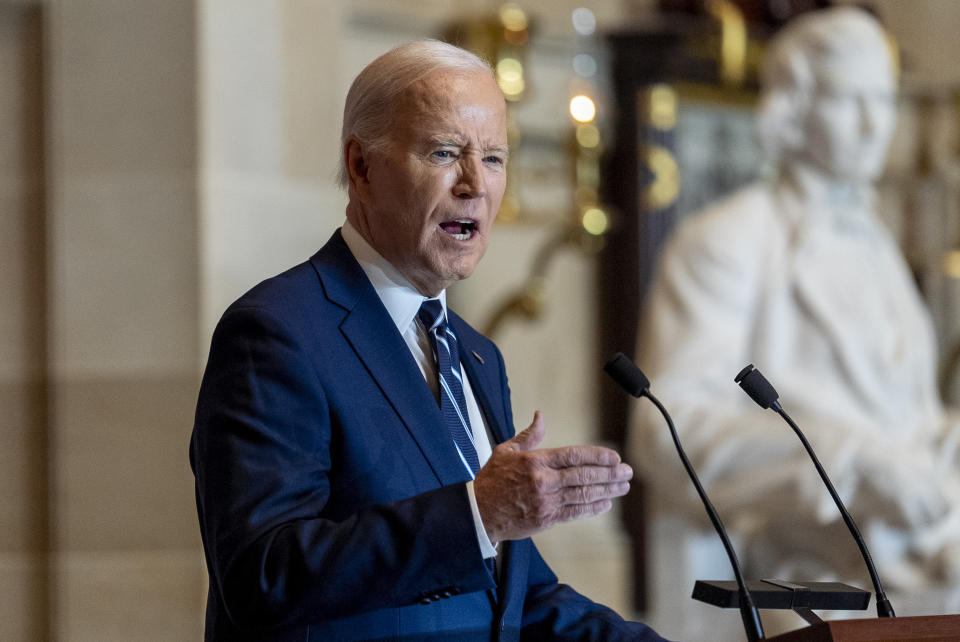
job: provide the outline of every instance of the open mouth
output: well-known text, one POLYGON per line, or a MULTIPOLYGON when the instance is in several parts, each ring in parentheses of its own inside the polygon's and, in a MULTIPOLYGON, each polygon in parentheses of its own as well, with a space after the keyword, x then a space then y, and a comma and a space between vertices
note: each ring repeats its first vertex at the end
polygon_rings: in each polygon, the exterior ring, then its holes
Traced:
POLYGON ((470 219, 458 219, 439 223, 442 230, 457 240, 469 240, 476 230, 476 222, 470 219))

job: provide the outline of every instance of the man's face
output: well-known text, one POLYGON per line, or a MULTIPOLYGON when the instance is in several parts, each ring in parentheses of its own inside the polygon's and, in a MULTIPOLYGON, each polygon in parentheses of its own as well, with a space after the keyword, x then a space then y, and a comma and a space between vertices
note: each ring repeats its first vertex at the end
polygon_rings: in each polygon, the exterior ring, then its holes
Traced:
POLYGON ((432 296, 456 281, 469 276, 487 249, 491 228, 505 190, 507 151, 505 103, 498 87, 488 72, 435 72, 414 84, 394 107, 390 138, 386 148, 363 154, 367 165, 366 179, 358 193, 362 202, 361 215, 369 242, 425 295, 432 296))
POLYGON ((872 182, 882 173, 895 121, 895 90, 892 72, 882 57, 852 56, 847 59, 828 62, 819 70, 816 89, 804 125, 805 143, 800 153, 802 158, 840 180, 855 182, 872 182))

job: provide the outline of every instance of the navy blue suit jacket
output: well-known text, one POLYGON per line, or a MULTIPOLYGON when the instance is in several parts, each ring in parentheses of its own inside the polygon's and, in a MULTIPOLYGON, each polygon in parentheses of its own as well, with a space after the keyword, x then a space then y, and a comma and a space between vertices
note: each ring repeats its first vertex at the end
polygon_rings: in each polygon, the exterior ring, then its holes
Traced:
MULTIPOLYGON (((263 640, 446 639, 454 640, 529 639, 660 639, 642 624, 627 622, 558 582, 529 539, 501 544, 502 574, 497 584, 481 557, 465 485, 468 476, 445 429, 436 401, 395 325, 338 231, 312 259, 256 286, 226 310, 215 332, 200 392, 189 458, 195 474, 198 512, 210 579, 206 631, 207 640, 263 640)), ((460 341, 462 360, 478 402, 498 443, 514 434, 505 369, 497 347, 452 313, 449 317, 460 341)))

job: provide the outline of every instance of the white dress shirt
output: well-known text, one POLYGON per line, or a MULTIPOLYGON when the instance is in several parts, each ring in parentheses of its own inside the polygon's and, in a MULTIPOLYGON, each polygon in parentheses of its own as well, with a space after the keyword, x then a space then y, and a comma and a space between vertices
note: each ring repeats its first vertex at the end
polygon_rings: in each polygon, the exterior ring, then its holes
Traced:
MULTIPOLYGON (((344 241, 370 281, 410 350, 435 398, 439 400, 439 392, 430 339, 427 333, 417 319, 417 314, 422 303, 427 299, 393 266, 369 244, 349 222, 345 221, 341 230, 344 241)), ((474 443, 481 468, 492 454, 490 431, 474 396, 470 382, 461 365, 461 376, 474 443)), ((472 480, 467 487, 479 545, 484 558, 496 557, 497 551, 484 529, 477 504, 472 480)), ((447 313, 446 294, 444 290, 437 298, 447 313)))

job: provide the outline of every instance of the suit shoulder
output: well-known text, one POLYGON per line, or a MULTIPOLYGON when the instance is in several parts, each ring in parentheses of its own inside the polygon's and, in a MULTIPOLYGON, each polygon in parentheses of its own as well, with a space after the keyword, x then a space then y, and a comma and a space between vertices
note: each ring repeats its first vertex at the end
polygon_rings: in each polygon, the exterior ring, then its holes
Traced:
POLYGON ((333 299, 328 296, 321 275, 321 268, 331 275, 330 281, 343 281, 350 287, 356 288, 361 278, 356 275, 359 271, 338 229, 320 250, 309 259, 257 284, 230 305, 224 315, 243 309, 261 309, 282 317, 297 313, 315 315, 320 305, 333 299))
POLYGON ((281 273, 260 282, 241 296, 228 307, 225 315, 244 308, 256 308, 263 309, 276 313, 301 307, 313 294, 322 294, 322 290, 316 273, 309 261, 305 261, 281 273))
POLYGON ((265 331, 285 333, 299 341, 310 342, 310 337, 327 336, 336 331, 336 327, 342 320, 345 310, 333 303, 326 294, 319 276, 310 261, 306 261, 259 283, 232 303, 224 312, 216 328, 240 328, 244 331, 265 331))

